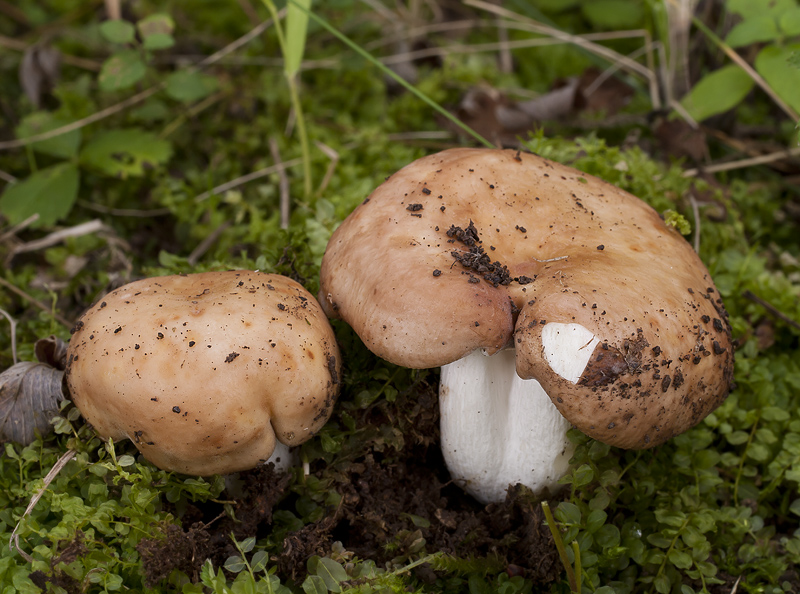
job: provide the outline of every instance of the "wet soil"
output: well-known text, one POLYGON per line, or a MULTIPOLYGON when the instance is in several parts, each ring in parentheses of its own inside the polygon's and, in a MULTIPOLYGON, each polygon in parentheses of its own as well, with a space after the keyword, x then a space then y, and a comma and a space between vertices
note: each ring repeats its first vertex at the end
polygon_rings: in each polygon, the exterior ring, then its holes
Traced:
MULTIPOLYGON (((438 402, 435 387, 423 381, 392 404, 382 400, 359 414, 357 429, 358 440, 350 440, 331 464, 312 469, 312 474, 328 483, 340 503, 325 508, 322 518, 284 536, 281 550, 270 559, 278 565, 281 580, 303 581, 308 557, 330 555, 336 542, 360 558, 373 560, 380 566, 406 563, 428 552, 440 551, 464 558, 489 558, 492 565, 513 575, 523 575, 541 586, 559 578, 562 570, 552 538, 544 524, 540 505, 524 488, 510 489, 504 503, 481 506, 450 481, 439 450, 438 427, 438 402)), ((289 489, 290 476, 277 474, 270 465, 241 474, 234 503, 236 521, 223 513, 220 505, 189 506, 182 516, 183 526, 164 526, 162 537, 143 540, 138 547, 149 585, 156 585, 177 567, 195 581, 206 558, 210 558, 216 567, 222 567, 229 556, 237 554, 229 537, 233 533, 239 541, 250 536, 264 538, 272 532, 274 509, 294 509, 298 488, 289 489)), ((437 579, 437 572, 423 565, 415 574, 423 582, 437 579)))

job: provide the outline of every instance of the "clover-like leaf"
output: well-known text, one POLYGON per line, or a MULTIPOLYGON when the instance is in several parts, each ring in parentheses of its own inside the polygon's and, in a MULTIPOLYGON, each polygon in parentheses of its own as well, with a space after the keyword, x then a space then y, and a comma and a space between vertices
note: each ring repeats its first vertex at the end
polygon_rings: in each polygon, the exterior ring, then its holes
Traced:
MULTIPOLYGON (((71 158, 77 154, 81 139, 81 130, 73 130, 73 131, 30 144, 31 148, 38 152, 61 158, 71 158)), ((26 116, 15 130, 16 136, 22 138, 48 132, 61 127, 70 123, 70 121, 53 116, 50 112, 40 111, 26 116)))
POLYGON ((218 86, 218 81, 215 77, 201 73, 182 70, 171 74, 167 79, 166 93, 172 98, 184 102, 193 102, 204 98, 216 90, 218 86))
POLYGON ((105 39, 113 43, 123 44, 130 43, 135 39, 135 27, 130 23, 120 19, 104 21, 100 26, 100 31, 105 39))
POLYGON ((106 174, 123 178, 143 175, 146 168, 152 168, 167 161, 172 153, 171 144, 167 141, 159 138, 155 134, 134 128, 129 129, 116 129, 97 134, 84 148, 81 153, 81 161, 99 169, 106 174))
POLYGON ((137 50, 132 49, 122 51, 114 54, 103 63, 98 79, 101 89, 108 91, 113 91, 125 89, 133 85, 143 78, 146 72, 146 65, 142 60, 137 50))
POLYGON ((50 225, 68 214, 72 208, 77 197, 79 186, 79 172, 77 167, 71 163, 62 163, 37 171, 27 178, 7 188, 0 197, 0 210, 13 225, 35 214, 39 215, 38 225, 50 225))

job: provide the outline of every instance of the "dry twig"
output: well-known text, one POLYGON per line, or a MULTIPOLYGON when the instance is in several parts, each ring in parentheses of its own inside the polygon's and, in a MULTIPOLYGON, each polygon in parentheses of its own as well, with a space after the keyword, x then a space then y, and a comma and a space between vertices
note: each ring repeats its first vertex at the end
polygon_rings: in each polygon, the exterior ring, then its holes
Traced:
POLYGON ((12 284, 0 276, 0 285, 42 310, 49 314, 57 321, 67 328, 72 328, 73 323, 68 320, 56 312, 52 310, 52 308, 41 302, 12 284))
POLYGON ((25 511, 12 532, 9 544, 9 551, 15 546, 19 553, 27 562, 32 563, 34 559, 19 547, 19 536, 17 533, 22 522, 30 513, 45 491, 50 484, 64 467, 77 453, 75 450, 69 450, 63 454, 44 478, 43 485, 32 497, 25 511))
POLYGON ((796 321, 789 317, 767 301, 757 296, 749 290, 745 290, 742 295, 743 297, 760 305, 768 311, 772 315, 778 318, 796 329, 800 330, 800 322, 796 321))
POLYGON ((225 221, 206 237, 201 242, 191 253, 187 258, 187 262, 192 266, 196 265, 200 259, 219 238, 225 230, 226 230, 232 225, 231 221, 225 221))

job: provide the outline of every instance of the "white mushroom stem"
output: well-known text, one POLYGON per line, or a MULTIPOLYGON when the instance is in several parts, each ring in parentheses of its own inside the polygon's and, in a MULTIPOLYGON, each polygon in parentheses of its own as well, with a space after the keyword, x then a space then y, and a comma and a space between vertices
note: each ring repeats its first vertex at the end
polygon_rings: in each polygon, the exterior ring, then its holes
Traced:
MULTIPOLYGON (((522 483, 538 494, 547 488, 552 494, 559 488, 558 481, 567 472, 574 447, 566 436, 570 425, 558 411, 545 391, 535 379, 522 380, 516 373, 515 350, 508 349, 488 357, 477 351, 441 368, 440 414, 441 446, 452 479, 482 503, 503 501, 509 485, 522 483)), ((582 326, 575 324, 548 323, 543 332, 543 348, 546 359, 554 371, 572 383, 577 383, 597 342, 596 338, 582 326)))

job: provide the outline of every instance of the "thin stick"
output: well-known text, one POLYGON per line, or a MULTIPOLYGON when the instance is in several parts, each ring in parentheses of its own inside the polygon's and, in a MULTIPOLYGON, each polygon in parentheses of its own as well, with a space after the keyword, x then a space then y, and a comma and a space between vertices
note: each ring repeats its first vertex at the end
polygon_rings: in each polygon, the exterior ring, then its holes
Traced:
POLYGON ((302 165, 302 158, 296 158, 289 161, 279 163, 245 175, 225 183, 199 195, 194 198, 194 202, 200 202, 205 200, 214 195, 219 194, 244 184, 288 168, 294 167, 298 165, 302 165))
POLYGON ((32 563, 34 559, 19 547, 19 536, 17 533, 23 520, 28 516, 44 493, 47 488, 65 466, 77 453, 75 450, 67 450, 58 460, 45 477, 43 481, 43 486, 32 497, 25 511, 12 532, 9 543, 9 551, 15 546, 19 553, 27 562, 32 563))
POLYGON ((763 299, 757 296, 749 290, 745 290, 742 295, 743 297, 760 305, 766 309, 769 313, 785 322, 796 329, 800 330, 800 323, 794 320, 763 299))
POLYGON ((39 213, 34 213, 34 214, 17 224, 13 226, 7 231, 0 235, 0 243, 3 243, 12 237, 38 220, 40 217, 39 213))
POLYGON ((62 242, 69 238, 78 237, 103 231, 110 231, 110 228, 103 224, 98 218, 97 219, 51 233, 44 237, 21 245, 12 249, 8 258, 12 258, 19 254, 32 252, 47 248, 62 242))
POLYGON ((187 262, 192 266, 196 265, 200 259, 219 238, 225 230, 226 230, 232 225, 231 221, 225 221, 220 225, 205 238, 201 242, 191 253, 187 258, 187 262))
POLYGON ((497 16, 496 20, 498 33, 498 42, 500 46, 500 70, 504 73, 511 73, 513 69, 513 62, 510 48, 508 30, 504 20, 497 16))
POLYGON ((316 141, 315 143, 318 148, 331 160, 329 164, 323 179, 317 191, 317 195, 321 195, 327 187, 332 178, 340 158, 339 153, 332 148, 320 141, 316 141))
POLYGON ((17 183, 18 179, 12 175, 4 171, 0 170, 0 179, 10 184, 17 183))
MULTIPOLYGON (((582 38, 545 25, 501 7, 479 0, 464 0, 464 4, 477 8, 521 22, 528 24, 532 31, 575 44, 613 62, 619 62, 622 68, 639 75, 649 81, 656 75, 646 67, 610 49, 582 38)), ((653 103, 658 102, 657 98, 650 98, 653 103)))
POLYGON ((761 156, 711 165, 700 169, 696 168, 685 170, 682 175, 685 177, 693 177, 698 175, 701 171, 705 173, 712 173, 737 169, 770 163, 778 160, 792 158, 800 156, 800 147, 796 147, 761 156))
POLYGON ((78 201, 79 205, 93 211, 114 216, 121 216, 145 218, 169 215, 172 211, 168 208, 161 208, 146 210, 133 209, 115 208, 107 207, 103 205, 90 203, 85 201, 78 201))
POLYGON ((7 319, 10 325, 11 343, 12 356, 13 364, 15 364, 19 361, 17 360, 16 335, 16 328, 17 324, 15 320, 4 310, 0 308, 0 313, 7 319))
POLYGON ((56 320, 67 328, 71 328, 74 324, 56 312, 52 311, 52 308, 42 303, 1 277, 0 278, 0 285, 11 291, 35 306, 51 315, 56 320))
MULTIPOLYGON (((285 169, 278 170, 279 180, 280 208, 280 224, 282 229, 287 229, 289 225, 290 211, 290 193, 289 180, 285 169)), ((282 161, 277 141, 273 136, 269 141, 269 147, 274 163, 281 163, 282 161)))

